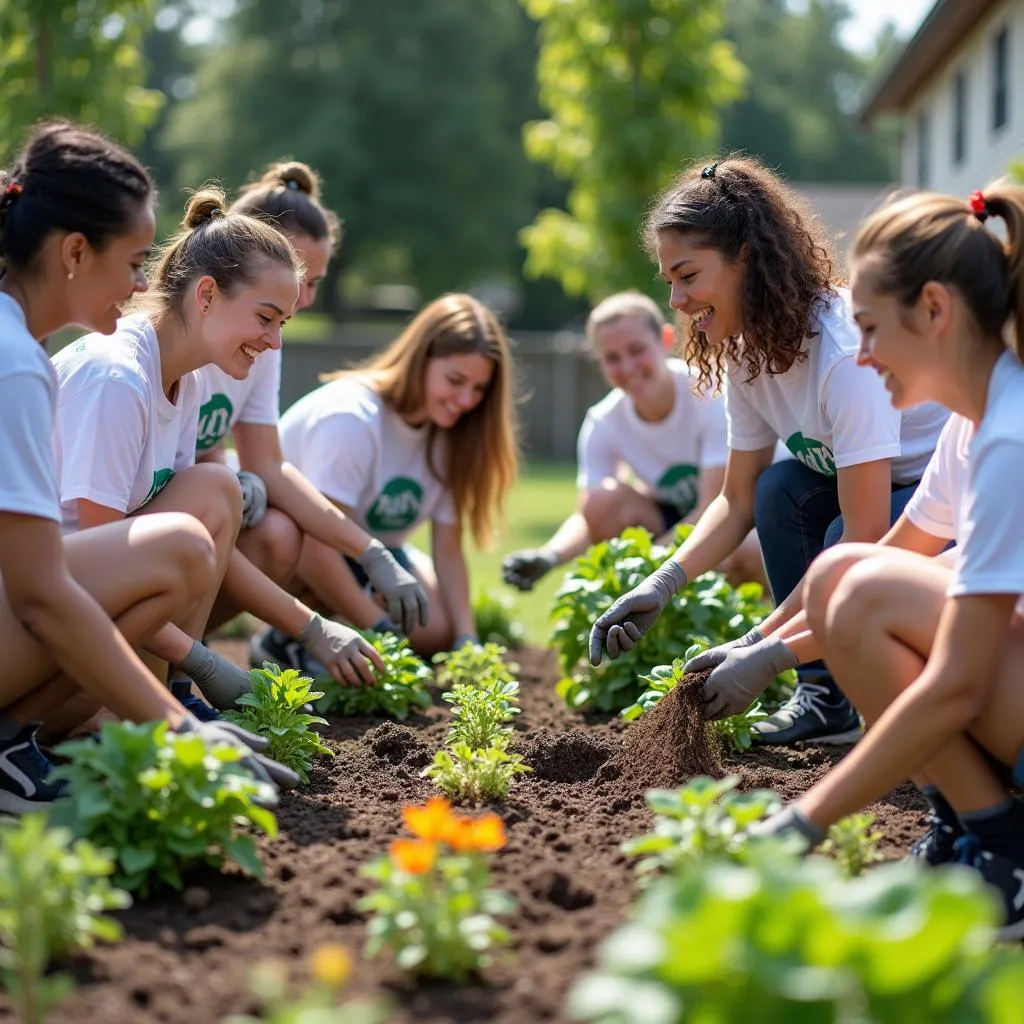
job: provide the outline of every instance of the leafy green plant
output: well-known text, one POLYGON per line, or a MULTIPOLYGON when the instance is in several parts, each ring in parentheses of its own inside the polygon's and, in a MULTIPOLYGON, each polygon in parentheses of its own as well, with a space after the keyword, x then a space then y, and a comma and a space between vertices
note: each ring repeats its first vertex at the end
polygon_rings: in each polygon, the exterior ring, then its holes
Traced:
POLYGON ((431 669, 417 656, 405 639, 394 634, 380 634, 367 630, 363 634, 379 653, 384 665, 384 671, 378 672, 373 686, 344 686, 330 677, 322 677, 316 681, 325 693, 314 706, 319 714, 338 713, 345 715, 362 715, 380 712, 400 720, 406 719, 413 710, 430 707, 432 702, 428 687, 433 680, 431 669))
MULTIPOLYGON (((708 573, 692 581, 677 594, 637 646, 595 669, 586 661, 592 624, 618 598, 639 584, 675 550, 654 544, 648 531, 631 527, 619 537, 595 545, 572 563, 556 595, 550 615, 554 623, 552 638, 559 650, 559 660, 564 676, 556 689, 571 708, 592 705, 603 711, 622 710, 637 702, 644 689, 642 681, 658 665, 670 665, 693 645, 714 646, 743 634, 764 618, 768 611, 760 585, 749 583, 733 588, 721 574, 708 573)), ((676 532, 680 541, 690 531, 687 525, 676 532)))
POLYGON ((312 690, 313 680, 292 669, 282 670, 275 664, 265 662, 262 668, 251 670, 252 690, 236 701, 243 711, 227 711, 224 717, 269 740, 266 755, 296 771, 303 782, 307 783, 314 758, 319 755, 335 756, 310 726, 316 724, 327 724, 326 719, 306 713, 305 709, 312 701, 325 696, 322 692, 312 690))
POLYGON ((130 906, 130 896, 109 883, 115 866, 110 854, 83 839, 74 840, 68 829, 49 827, 44 814, 28 814, 16 822, 0 822, 0 977, 22 1024, 41 1024, 47 1012, 74 988, 71 979, 63 975, 45 976, 50 960, 70 952, 91 947, 95 941, 116 942, 123 936, 120 924, 102 912, 130 906))
POLYGON ((507 648, 491 641, 484 644, 466 644, 456 651, 442 652, 434 656, 433 661, 437 668, 436 680, 439 686, 453 688, 458 685, 478 685, 491 680, 502 682, 514 681, 518 665, 506 663, 507 648))
POLYGON ((857 813, 842 819, 830 827, 826 840, 819 849, 822 854, 833 858, 847 877, 855 877, 861 875, 870 865, 882 861, 883 857, 878 846, 884 834, 873 829, 875 821, 874 816, 866 813, 857 813))
POLYGON ((483 590, 478 592, 473 602, 473 610, 477 636, 486 642, 499 644, 509 649, 519 649, 525 644, 525 628, 522 622, 515 619, 515 602, 509 595, 493 590, 483 590))
MULTIPOLYGON (((675 660, 671 665, 657 666, 641 680, 648 686, 640 695, 635 703, 624 709, 620 715, 628 721, 634 720, 651 709, 682 680, 685 673, 683 667, 688 660, 700 653, 701 647, 696 645, 689 649, 683 657, 675 660)), ((754 741, 753 725, 767 717, 760 702, 756 702, 740 714, 716 720, 713 725, 725 748, 735 753, 743 753, 750 749, 754 741)))
POLYGON ((104 722, 98 739, 74 740, 61 745, 57 751, 71 760, 53 770, 53 778, 68 780, 71 795, 55 803, 53 819, 70 828, 73 834, 114 851, 117 861, 116 884, 145 895, 160 883, 181 889, 183 870, 203 862, 219 869, 229 859, 258 878, 263 874, 253 837, 242 829, 252 825, 275 837, 277 820, 267 808, 277 798, 272 786, 256 780, 240 762, 245 754, 232 744, 210 746, 200 735, 174 733, 165 722, 143 724, 104 722))
POLYGON ((424 769, 421 775, 432 780, 439 789, 454 800, 475 805, 507 797, 516 776, 533 770, 524 764, 521 755, 496 746, 475 750, 464 742, 456 742, 449 748, 437 752, 431 765, 424 769))
POLYGON ((734 774, 718 780, 700 776, 678 790, 649 790, 646 795, 647 803, 655 815, 654 832, 627 841, 621 845, 626 854, 643 858, 637 863, 637 872, 642 875, 688 867, 709 859, 742 860, 748 843, 746 828, 781 807, 779 799, 771 790, 756 790, 740 793, 735 790, 742 778, 734 774))
POLYGON ((502 848, 506 840, 503 822, 492 812, 475 819, 454 813, 446 800, 436 797, 423 806, 403 808, 403 819, 415 838, 396 838, 388 854, 365 866, 360 874, 378 883, 378 888, 359 901, 359 909, 374 914, 368 925, 367 955, 374 956, 390 948, 400 969, 422 976, 450 979, 461 982, 490 962, 492 950, 508 942, 508 932, 495 921, 495 916, 514 912, 516 903, 509 895, 491 889, 488 855, 502 848))
POLYGON ((519 683, 515 680, 483 679, 479 685, 460 683, 442 694, 442 699, 452 705, 453 722, 446 740, 449 744, 461 742, 475 750, 494 746, 505 750, 513 731, 507 723, 520 713, 518 702, 519 683))
POLYGON ((569 997, 569 1015, 574 1019, 613 1024, 667 1024, 683 1021, 747 1024, 752 1020, 822 1024, 995 1024, 1021 1019, 1020 993, 1024 988, 1024 958, 1019 950, 993 949, 994 928, 1002 912, 976 873, 957 867, 924 870, 910 863, 886 864, 857 879, 846 880, 834 863, 823 858, 781 858, 774 856, 754 857, 748 865, 709 860, 659 879, 646 889, 633 918, 604 943, 597 971, 578 983, 569 997))

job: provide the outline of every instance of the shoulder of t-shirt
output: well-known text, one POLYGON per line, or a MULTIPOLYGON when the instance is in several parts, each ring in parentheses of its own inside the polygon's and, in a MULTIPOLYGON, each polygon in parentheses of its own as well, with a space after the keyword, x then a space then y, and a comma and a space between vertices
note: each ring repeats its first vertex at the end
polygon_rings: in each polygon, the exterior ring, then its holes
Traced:
POLYGON ((61 382, 62 390, 70 386, 77 388, 103 382, 119 382, 131 387, 147 400, 151 384, 147 362, 142 356, 142 351, 153 342, 151 324, 141 316, 121 318, 114 335, 89 334, 68 345, 53 357, 61 382))
POLYGON ((811 329, 813 338, 817 345, 819 353, 818 371, 820 380, 824 380, 842 360, 855 358, 859 347, 858 329, 852 317, 849 294, 845 289, 838 289, 833 293, 823 297, 814 317, 811 329))
POLYGON ((44 348, 28 331, 23 322, 12 317, 3 316, 0 312, 0 379, 23 375, 37 376, 48 381, 53 381, 54 376, 52 365, 44 348))
POLYGON ((618 388, 614 388, 600 400, 589 408, 585 417, 585 422, 589 422, 593 427, 607 419, 614 414, 627 399, 625 392, 618 388))
POLYGON ((1008 352, 1002 355, 997 363, 989 384, 990 397, 988 407, 976 433, 977 442, 984 446, 1006 441, 1024 445, 1024 369, 1012 354, 1008 352))

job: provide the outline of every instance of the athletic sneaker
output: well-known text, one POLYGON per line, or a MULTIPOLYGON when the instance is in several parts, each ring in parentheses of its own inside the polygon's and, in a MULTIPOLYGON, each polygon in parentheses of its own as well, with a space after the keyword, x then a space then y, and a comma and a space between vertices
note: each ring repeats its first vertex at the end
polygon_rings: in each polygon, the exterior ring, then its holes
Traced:
POLYGON ((752 728, 756 741, 768 745, 788 745, 798 742, 837 744, 855 742, 863 734, 859 714, 843 696, 836 703, 834 691, 828 686, 799 679, 792 697, 768 718, 756 723, 752 728))
POLYGON ((929 814, 927 819, 928 831, 917 840, 911 848, 908 859, 917 859, 931 866, 949 863, 955 859, 955 847, 958 840, 966 833, 944 822, 936 814, 929 814))
POLYGON ((284 669, 291 668, 306 676, 315 679, 330 675, 326 668, 308 653, 302 644, 279 629, 269 628, 262 633, 253 637, 250 642, 250 663, 253 668, 261 668, 265 660, 275 664, 284 669))
POLYGON ((998 890, 1003 898, 1005 913, 1004 923, 996 933, 1001 940, 1018 940, 1024 937, 1024 861, 995 854, 981 848, 980 840, 973 834, 967 833, 956 841, 956 855, 959 862, 975 868, 986 882, 998 890))
POLYGON ((214 721, 222 718, 221 714, 201 698, 192 692, 192 682, 188 680, 171 680, 170 685, 171 695, 194 717, 200 721, 214 721))
POLYGON ((64 781, 54 783, 46 781, 52 765, 40 749, 37 742, 39 723, 30 723, 22 728, 14 737, 0 742, 0 813, 21 814, 36 810, 45 810, 59 797, 66 795, 68 784, 64 781))

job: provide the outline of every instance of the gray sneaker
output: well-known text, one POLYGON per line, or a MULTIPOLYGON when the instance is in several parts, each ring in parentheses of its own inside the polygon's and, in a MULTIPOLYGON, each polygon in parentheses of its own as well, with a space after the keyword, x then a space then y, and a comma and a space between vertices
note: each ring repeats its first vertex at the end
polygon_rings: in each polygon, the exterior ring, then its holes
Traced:
POLYGON ((829 744, 842 744, 856 742, 864 732, 858 713, 844 697, 835 702, 834 691, 826 685, 799 680, 791 698, 770 717, 755 724, 752 729, 756 742, 767 745, 788 745, 798 742, 829 744))

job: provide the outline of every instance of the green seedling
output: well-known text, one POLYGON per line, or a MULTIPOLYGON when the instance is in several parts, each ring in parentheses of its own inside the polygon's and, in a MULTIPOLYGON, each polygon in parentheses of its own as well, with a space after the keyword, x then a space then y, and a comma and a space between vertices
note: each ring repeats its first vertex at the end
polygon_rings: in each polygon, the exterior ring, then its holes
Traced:
POLYGON ((873 815, 865 813, 857 813, 842 819, 829 829, 827 837, 821 848, 821 853, 834 859, 847 877, 855 877, 860 875, 870 866, 883 860, 882 852, 877 848, 883 837, 882 833, 873 829, 875 819, 873 815))
POLYGON ((422 771, 421 776, 431 779, 442 792, 457 802, 477 806, 486 802, 506 798, 517 775, 531 772, 530 768, 522 762, 522 755, 497 747, 475 750, 463 742, 457 742, 449 748, 436 753, 432 764, 422 771))

